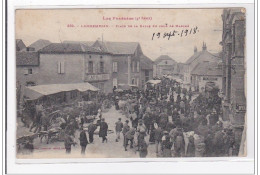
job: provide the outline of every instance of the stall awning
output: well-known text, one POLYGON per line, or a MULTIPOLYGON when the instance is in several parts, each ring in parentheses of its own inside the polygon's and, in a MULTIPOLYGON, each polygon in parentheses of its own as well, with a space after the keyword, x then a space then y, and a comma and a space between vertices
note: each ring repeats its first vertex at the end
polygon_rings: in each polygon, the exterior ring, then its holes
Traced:
POLYGON ((25 96, 29 98, 30 99, 36 99, 40 97, 58 93, 70 91, 77 90, 81 92, 90 91, 98 91, 99 89, 88 83, 79 83, 75 84, 54 84, 42 85, 26 87, 25 90, 25 96))
POLYGON ((160 80, 150 80, 148 81, 147 82, 147 83, 154 84, 158 84, 162 81, 160 80))

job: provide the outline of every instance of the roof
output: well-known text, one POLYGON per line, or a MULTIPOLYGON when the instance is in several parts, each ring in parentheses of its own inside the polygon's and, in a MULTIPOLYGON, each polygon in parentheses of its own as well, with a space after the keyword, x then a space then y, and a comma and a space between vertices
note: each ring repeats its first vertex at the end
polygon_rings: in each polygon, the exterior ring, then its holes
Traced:
POLYGON ((91 46, 97 48, 102 51, 105 52, 111 53, 115 55, 130 55, 134 54, 139 45, 139 43, 137 42, 120 42, 102 41, 97 40, 95 41, 64 41, 64 43, 79 43, 84 44, 88 46, 91 46))
POLYGON ((153 61, 151 59, 144 55, 141 55, 140 58, 140 63, 141 69, 149 69, 149 70, 153 69, 153 61))
POLYGON ((39 56, 37 52, 16 52, 16 65, 19 66, 38 66, 39 64, 39 56))
POLYGON ((222 76, 223 73, 221 68, 218 68, 218 64, 220 63, 216 62, 202 62, 198 64, 197 64, 191 72, 192 75, 196 75, 209 76, 222 76))
POLYGON ((154 61, 156 64, 164 60, 170 60, 176 62, 174 59, 167 55, 162 55, 160 56, 154 61))
POLYGON ((96 41, 76 41, 66 40, 62 42, 65 43, 79 43, 84 44, 88 46, 92 46, 95 42, 96 41))
POLYGON ((129 55, 134 54, 137 49, 137 48, 139 45, 139 43, 137 42, 114 42, 106 41, 102 42, 100 41, 96 41, 93 45, 93 47, 101 46, 101 49, 104 51, 106 51, 115 55, 129 55))
POLYGON ((191 63, 196 59, 206 58, 208 60, 216 59, 216 61, 220 59, 219 57, 211 53, 206 50, 202 50, 204 51, 197 52, 192 55, 185 63, 185 64, 189 64, 191 63))
POLYGON ((16 39, 16 44, 20 42, 21 41, 23 40, 19 39, 16 39))
POLYGON ((79 43, 52 43, 38 51, 41 53, 84 53, 88 52, 95 53, 100 53, 103 52, 95 48, 87 46, 87 45, 79 43))
POLYGON ((26 48, 26 46, 22 40, 20 39, 16 39, 16 51, 20 51, 25 48, 26 48))
POLYGON ((52 84, 44 85, 30 86, 25 88, 25 96, 31 99, 37 99, 43 96, 55 94, 62 92, 77 90, 82 92, 90 90, 91 91, 98 91, 99 89, 88 83, 79 83, 75 84, 52 84))
POLYGON ((52 43, 48 40, 38 39, 40 40, 35 41, 35 42, 28 46, 29 47, 35 48, 35 51, 37 51, 49 45, 50 44, 52 43))

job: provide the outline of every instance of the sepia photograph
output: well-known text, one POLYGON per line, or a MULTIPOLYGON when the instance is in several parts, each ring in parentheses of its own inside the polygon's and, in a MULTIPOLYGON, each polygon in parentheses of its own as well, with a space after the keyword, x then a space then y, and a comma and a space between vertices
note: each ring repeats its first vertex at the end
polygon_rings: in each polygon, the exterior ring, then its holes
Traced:
POLYGON ((153 158, 232 157, 247 157, 247 110, 246 29, 246 9, 238 7, 230 8, 199 8, 139 9, 130 8, 118 9, 15 9, 16 77, 16 119, 16 159, 92 158, 153 158))

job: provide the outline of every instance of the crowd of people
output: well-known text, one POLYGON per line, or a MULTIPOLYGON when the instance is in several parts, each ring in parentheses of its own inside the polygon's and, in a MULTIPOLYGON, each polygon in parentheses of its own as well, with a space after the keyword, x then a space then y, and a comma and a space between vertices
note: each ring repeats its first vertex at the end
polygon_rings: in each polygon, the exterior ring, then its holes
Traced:
POLYGON ((171 80, 164 78, 159 85, 148 85, 145 91, 138 91, 119 95, 114 98, 116 109, 121 111, 128 118, 123 125, 120 119, 116 124, 116 132, 118 136, 121 131, 124 137, 124 147, 127 152, 128 143, 130 140, 130 148, 136 147, 136 151, 140 151, 140 157, 146 157, 148 145, 155 144, 155 151, 158 157, 202 157, 233 156, 238 154, 239 146, 235 142, 235 137, 231 126, 222 120, 221 103, 217 88, 207 89, 203 89, 202 92, 192 92, 191 88, 188 90, 182 87, 177 81, 171 80), (130 120, 132 128, 129 125, 130 120))
MULTIPOLYGON (((210 89, 205 89, 200 92, 195 92, 190 89, 183 88, 177 81, 163 78, 159 84, 147 84, 145 90, 127 91, 125 92, 115 91, 108 97, 103 94, 98 100, 97 111, 94 115, 97 116, 97 122, 91 121, 86 121, 86 113, 83 111, 69 115, 62 115, 59 126, 63 131, 64 137, 63 141, 67 153, 71 153, 71 147, 79 142, 81 149, 81 153, 85 155, 86 146, 94 141, 94 132, 99 128, 98 136, 102 139, 102 143, 107 143, 108 125, 102 115, 102 110, 105 106, 110 108, 112 103, 118 111, 127 118, 124 122, 120 116, 115 124, 115 141, 117 145, 120 140, 123 140, 122 148, 126 151, 134 150, 135 152, 139 152, 139 157, 145 157, 149 154, 148 147, 154 144, 154 151, 158 157, 203 157, 234 156, 238 154, 239 146, 235 141, 235 137, 232 127, 222 120, 221 99, 216 88, 210 89), (75 137, 76 130, 80 132, 78 140, 75 137)), ((38 112, 32 123, 29 127, 31 132, 34 127, 34 132, 38 132, 42 130, 46 131, 50 124, 48 117, 44 111, 38 112)), ((28 111, 32 113, 36 111, 28 111)))

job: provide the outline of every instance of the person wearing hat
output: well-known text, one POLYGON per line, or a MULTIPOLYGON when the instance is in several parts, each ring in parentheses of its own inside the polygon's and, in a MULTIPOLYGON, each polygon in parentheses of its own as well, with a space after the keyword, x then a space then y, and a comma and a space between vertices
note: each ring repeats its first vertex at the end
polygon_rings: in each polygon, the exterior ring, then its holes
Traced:
POLYGON ((86 147, 88 143, 88 141, 87 136, 84 129, 83 128, 82 126, 79 139, 80 141, 81 150, 81 154, 85 155, 83 154, 85 154, 86 147))
POLYGON ((128 131, 129 131, 130 127, 128 123, 129 123, 129 119, 128 121, 127 119, 123 125, 123 128, 122 133, 124 138, 123 145, 124 147, 126 143, 126 139, 125 136, 128 131))
POLYGON ((146 135, 146 128, 141 119, 140 118, 139 123, 137 128, 138 136, 138 151, 140 147, 140 142, 142 137, 143 139, 146 135))
POLYGON ((130 148, 133 148, 133 144, 135 133, 135 128, 133 127, 128 131, 126 132, 125 137, 125 141, 124 148, 125 146, 125 151, 127 151, 128 140, 129 142, 130 140, 130 148))
POLYGON ((89 141, 91 143, 93 143, 94 139, 93 137, 94 133, 97 128, 97 127, 93 122, 92 120, 88 127, 89 141))
POLYGON ((100 126, 99 137, 102 137, 102 142, 103 144, 105 140, 107 143, 107 137, 106 139, 108 128, 108 124, 106 123, 104 118, 102 118, 101 121, 100 126))
POLYGON ((155 122, 155 131, 154 136, 155 140, 156 154, 160 153, 159 152, 159 145, 161 148, 161 144, 163 135, 163 131, 160 126, 158 126, 155 122))
POLYGON ((172 157, 171 153, 171 149, 173 144, 170 140, 169 132, 167 131, 162 132, 164 133, 162 144, 162 147, 163 157, 172 157))
POLYGON ((117 122, 115 124, 116 137, 116 141, 117 143, 120 138, 120 134, 123 128, 123 123, 121 122, 121 118, 119 118, 117 122))
POLYGON ((76 142, 75 144, 73 137, 69 134, 71 133, 66 133, 65 135, 64 144, 66 151, 67 154, 70 154, 71 152, 71 145, 75 146, 76 142))
POLYGON ((140 158, 145 158, 147 156, 148 152, 147 147, 148 149, 148 146, 145 140, 143 135, 142 135, 138 138, 140 139, 139 142, 139 154, 140 158))

